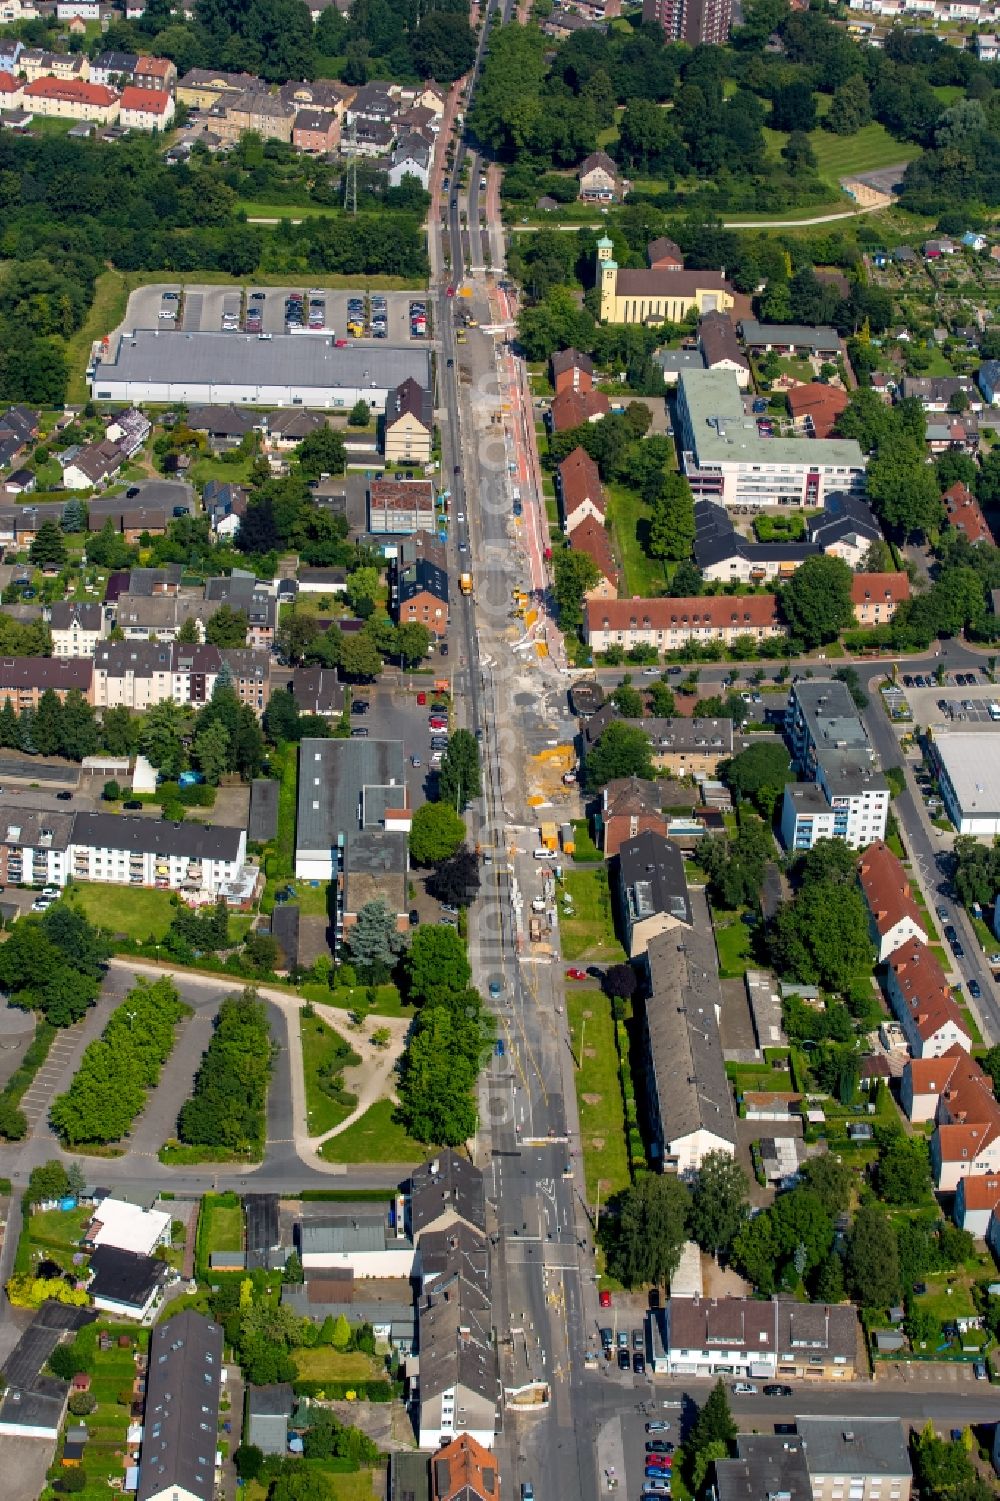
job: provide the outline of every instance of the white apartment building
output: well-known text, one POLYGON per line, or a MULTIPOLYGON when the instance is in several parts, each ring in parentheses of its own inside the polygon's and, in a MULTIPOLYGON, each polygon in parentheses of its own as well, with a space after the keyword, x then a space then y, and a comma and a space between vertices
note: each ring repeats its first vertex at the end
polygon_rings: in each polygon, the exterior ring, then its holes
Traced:
POLYGON ((103 607, 96 603, 77 603, 59 601, 50 606, 48 621, 52 640, 52 653, 54 657, 92 657, 99 643, 106 635, 106 625, 103 607))
POLYGON ((678 383, 677 409, 682 467, 696 498, 713 499, 727 505, 756 507, 780 504, 823 506, 828 494, 864 494, 866 459, 855 440, 769 436, 758 427, 758 418, 746 410, 736 374, 725 370, 685 370, 678 383))
POLYGON ((890 798, 889 789, 846 685, 836 680, 802 679, 792 684, 785 719, 785 732, 801 774, 812 782, 786 786, 782 817, 782 836, 787 848, 798 851, 810 849, 820 838, 836 838, 861 849, 884 838, 890 798))
POLYGON ((223 893, 223 888, 237 883, 246 862, 246 829, 203 825, 187 821, 179 824, 97 812, 75 814, 68 869, 75 880, 79 880, 205 893, 215 898, 223 893))

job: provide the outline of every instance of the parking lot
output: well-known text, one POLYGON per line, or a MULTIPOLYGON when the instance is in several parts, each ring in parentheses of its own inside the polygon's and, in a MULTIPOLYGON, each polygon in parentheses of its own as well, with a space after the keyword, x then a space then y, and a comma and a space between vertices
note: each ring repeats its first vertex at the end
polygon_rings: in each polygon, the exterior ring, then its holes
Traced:
POLYGON ((436 699, 433 689, 433 679, 415 679, 413 689, 376 685, 360 685, 351 691, 351 703, 367 702, 370 708, 364 713, 351 715, 352 729, 366 729, 372 738, 383 738, 400 741, 403 747, 411 806, 416 807, 426 800, 433 752, 431 745, 432 732, 428 724, 430 706, 436 699), (420 705, 417 701, 418 692, 426 695, 426 704, 420 705), (418 767, 411 766, 414 755, 421 761, 418 767))
MULTIPOLYGON (((219 332, 228 327, 245 330, 248 309, 259 311, 261 334, 286 333, 285 308, 290 293, 304 298, 306 318, 312 301, 322 302, 322 326, 312 331, 340 338, 347 336, 348 300, 353 297, 366 298, 364 287, 356 291, 312 288, 304 281, 293 287, 227 285, 193 285, 186 288, 169 282, 136 289, 130 296, 123 328, 130 331, 139 328, 178 329, 184 332, 219 332), (234 326, 231 315, 238 301, 237 319, 234 326)), ((399 345, 426 343, 426 338, 412 338, 409 311, 411 301, 428 302, 422 293, 388 292, 371 294, 385 299, 386 330, 383 342, 399 345)), ((363 338, 351 338, 352 343, 369 343, 370 320, 363 338)), ((365 303, 366 320, 371 318, 370 300, 365 303)))
POLYGON ((1000 703, 1000 686, 987 682, 982 672, 947 673, 944 684, 937 684, 932 677, 917 675, 906 674, 900 677, 899 685, 916 723, 923 724, 964 723, 970 725, 987 726, 993 722, 989 709, 989 705, 1000 703))

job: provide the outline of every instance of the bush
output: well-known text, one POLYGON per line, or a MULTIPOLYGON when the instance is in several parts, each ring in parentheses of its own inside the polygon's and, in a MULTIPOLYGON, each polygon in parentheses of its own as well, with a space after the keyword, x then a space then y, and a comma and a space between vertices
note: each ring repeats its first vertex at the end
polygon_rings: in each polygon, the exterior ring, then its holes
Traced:
POLYGON ((263 1452, 258 1446, 249 1444, 241 1444, 234 1453, 233 1460, 239 1478, 244 1481, 250 1481, 258 1479, 264 1469, 265 1459, 263 1452))
POLYGON ((102 792, 102 798, 104 801, 113 802, 119 801, 122 795, 121 788, 117 780, 111 779, 105 783, 102 792))
POLYGON ((90 1392, 74 1392, 70 1397, 68 1403, 69 1411, 75 1416, 84 1416, 93 1412, 97 1406, 97 1398, 90 1392))

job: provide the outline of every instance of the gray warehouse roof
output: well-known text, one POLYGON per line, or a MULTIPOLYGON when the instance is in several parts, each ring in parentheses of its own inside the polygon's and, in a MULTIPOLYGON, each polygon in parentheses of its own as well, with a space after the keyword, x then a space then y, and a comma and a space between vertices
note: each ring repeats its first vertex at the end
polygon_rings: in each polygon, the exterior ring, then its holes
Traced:
POLYGON ((327 849, 336 847, 341 836, 357 835, 362 827, 379 828, 377 813, 384 809, 384 800, 378 797, 379 791, 391 785, 399 791, 394 803, 400 807, 407 805, 402 742, 381 740, 331 740, 306 738, 300 744, 296 845, 298 849, 327 849), (359 802, 364 812, 359 821, 359 802))
POLYGON ((337 349, 333 337, 277 334, 267 340, 231 333, 167 333, 141 329, 121 337, 114 361, 101 363, 94 384, 99 386, 103 381, 161 383, 175 381, 221 385, 288 385, 298 387, 396 387, 409 377, 426 387, 430 385, 429 353, 425 350, 382 346, 353 346, 337 349))

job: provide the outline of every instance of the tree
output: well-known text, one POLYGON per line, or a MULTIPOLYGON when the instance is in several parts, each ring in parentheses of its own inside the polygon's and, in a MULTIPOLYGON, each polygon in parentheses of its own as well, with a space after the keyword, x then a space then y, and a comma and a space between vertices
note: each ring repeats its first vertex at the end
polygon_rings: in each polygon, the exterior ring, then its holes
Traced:
POLYGON ((230 735, 222 722, 217 720, 208 724, 196 734, 192 747, 194 755, 209 785, 217 785, 228 768, 230 759, 230 735))
POLYGON ((790 774, 790 758, 784 746, 779 744, 761 743, 752 745, 723 765, 722 778, 738 800, 751 800, 763 818, 770 820, 790 774))
POLYGON ((683 1181, 673 1176, 646 1175, 620 1195, 619 1212, 608 1251, 608 1267, 628 1288, 647 1282, 659 1285, 668 1284, 679 1263, 681 1248, 687 1236, 687 1218, 690 1200, 688 1190, 683 1181))
POLYGON ((463 941, 455 929, 439 924, 421 926, 415 933, 403 963, 408 999, 415 1004, 440 1004, 465 990, 471 979, 471 970, 463 941))
POLYGON ((220 648, 243 648, 246 644, 248 620, 246 611, 242 609, 233 609, 228 603, 223 603, 220 607, 207 621, 205 627, 205 636, 207 642, 220 648))
POLYGON ((419 807, 413 817, 409 839, 410 854, 415 863, 422 866, 436 865, 452 856, 464 841, 466 832, 463 820, 448 803, 425 803, 419 807))
POLYGON ((475 852, 462 844, 451 857, 441 862, 428 876, 425 884, 429 894, 439 901, 466 908, 474 901, 480 889, 481 881, 479 860, 475 852))
POLYGON ((634 996, 638 987, 638 981, 633 967, 629 964, 618 964, 611 966, 605 971, 602 984, 606 994, 613 999, 629 1000, 634 996))
POLYGON ((776 89, 773 94, 772 112, 769 123, 772 129, 792 132, 799 131, 807 133, 815 129, 817 110, 812 85, 806 81, 795 80, 776 89))
POLYGON ((29 1205, 35 1205, 59 1199, 65 1195, 68 1189, 67 1171, 62 1162, 57 1159, 50 1159, 31 1170, 25 1196, 29 1205))
POLYGON ((371 410, 367 402, 363 399, 359 399, 352 408, 348 418, 348 424, 352 427, 363 428, 367 427, 370 420, 371 410))
POLYGON ((451 737, 439 768, 437 789, 439 800, 453 804, 456 810, 464 809, 470 801, 480 796, 482 791, 481 771, 478 745, 474 735, 466 729, 457 729, 451 737))
POLYGON ((893 1130, 881 1144, 878 1165, 878 1182, 880 1198, 886 1203, 902 1206, 918 1206, 933 1202, 933 1184, 927 1139, 920 1137, 908 1137, 900 1130, 893 1130))
POLYGON ((351 1332, 349 1323, 345 1315, 341 1313, 336 1318, 332 1332, 331 1343, 334 1348, 342 1351, 346 1349, 350 1341, 351 1332))
POLYGON ((56 693, 51 689, 47 689, 40 698, 32 727, 32 740, 35 751, 41 755, 50 756, 58 753, 62 738, 62 705, 56 693))
POLYGON ((808 649, 835 640, 840 631, 848 627, 854 620, 851 571, 842 559, 826 554, 808 558, 795 572, 781 590, 780 603, 791 632, 808 649))
POLYGON ((472 65, 476 52, 476 38, 465 17, 442 10, 431 10, 424 14, 412 37, 411 48, 414 63, 421 78, 436 78, 447 84, 461 77, 472 65))
POLYGON ((895 1232, 884 1208, 879 1203, 868 1203, 858 1209, 848 1237, 845 1269, 847 1282, 853 1297, 865 1308, 886 1309, 898 1300, 900 1289, 899 1255, 895 1232))
POLYGON ((371 970, 388 972, 396 958, 404 947, 404 939, 396 928, 396 915, 381 897, 364 904, 359 910, 355 924, 347 932, 347 944, 354 962, 371 970))
POLYGON ((745 905, 758 907, 765 866, 774 854, 773 841, 766 825, 754 818, 742 823, 734 840, 719 836, 704 840, 699 847, 699 862, 709 878, 711 897, 718 905, 731 909, 745 905))
POLYGON ((839 135, 852 135, 871 121, 871 101, 868 87, 861 75, 854 73, 835 90, 829 111, 822 121, 824 128, 839 135))
POLYGON ((68 759, 81 762, 86 756, 94 754, 98 749, 100 738, 94 710, 77 689, 71 689, 67 693, 62 704, 60 727, 60 753, 68 759))
POLYGON ((67 552, 65 541, 60 527, 53 521, 46 520, 42 522, 29 548, 29 560, 35 567, 50 565, 61 567, 66 562, 67 552))
POLYGON ((791 902, 782 905, 775 916, 769 936, 772 961, 781 975, 807 983, 818 983, 833 991, 845 991, 854 976, 870 973, 875 956, 869 933, 867 910, 860 892, 853 887, 826 881, 817 881, 803 887, 791 902))
POLYGON ((898 436, 890 445, 879 447, 867 470, 867 490, 875 511, 884 525, 905 535, 926 533, 938 525, 943 514, 934 467, 925 463, 922 446, 898 436))
POLYGON ((152 706, 143 717, 141 732, 141 744, 144 753, 155 767, 168 778, 177 777, 184 763, 184 745, 182 733, 186 725, 186 712, 171 700, 165 700, 152 706))
POLYGON ((396 653, 404 667, 411 668, 415 666, 429 655, 432 637, 429 628, 420 622, 405 622, 396 627, 396 653))
POLYGON ((680 473, 672 472, 665 476, 662 492, 653 505, 647 549, 652 556, 665 560, 678 562, 691 558, 696 532, 693 496, 688 481, 680 473))
POLYGON ((332 1493, 330 1482, 323 1472, 318 1470, 307 1470, 298 1465, 290 1465, 284 1468, 272 1485, 268 1493, 269 1501, 331 1501, 332 1493))
POLYGON ((177 635, 178 642, 185 645, 196 645, 200 643, 201 639, 198 622, 194 615, 188 615, 182 622, 177 635))
MULTIPOLYGON (((247 988, 238 995, 230 995, 221 1002, 215 1021, 213 1035, 200 1063, 192 1096, 183 1104, 177 1121, 180 1141, 190 1145, 224 1148, 233 1152, 262 1153, 266 1126, 267 1091, 275 1052, 265 1007, 254 990, 247 988)), ((261 1369, 250 1377, 255 1381, 288 1380, 284 1374, 264 1374, 261 1369)))
POLYGON ((657 679, 650 684, 648 691, 651 711, 654 716, 662 718, 669 718, 674 716, 676 709, 675 694, 667 682, 657 679))
POLYGON ((478 1070, 478 1057, 470 1055, 459 1020, 446 1005, 430 1005, 424 1009, 400 1063, 398 1091, 401 1117, 409 1134, 423 1143, 457 1146, 469 1140, 475 1133, 477 1116, 472 1092, 478 1070))
POLYGON ((248 1444, 241 1444, 234 1453, 233 1460, 239 1478, 245 1481, 257 1480, 263 1471, 265 1456, 259 1446, 248 1444))
POLYGON ((341 652, 341 670, 348 679, 359 681, 372 681, 381 673, 383 666, 383 659, 371 637, 362 630, 343 637, 341 652))
POLYGON ((725 1152, 710 1152, 703 1158, 693 1186, 689 1219, 690 1233, 701 1247, 717 1257, 727 1251, 749 1214, 749 1184, 742 1167, 725 1152))
POLYGON ((381 581, 379 569, 367 565, 356 568, 347 576, 346 591, 347 600, 357 615, 365 620, 372 614, 380 591, 381 581))
POLYGON ((641 693, 634 687, 629 674, 622 681, 612 692, 610 696, 621 717, 629 719, 642 718, 644 711, 644 701, 641 693))
POLYGON ((737 1428, 732 1416, 724 1383, 720 1378, 717 1382, 695 1420, 686 1443, 686 1448, 695 1454, 710 1444, 722 1444, 728 1449, 736 1440, 737 1428))
POLYGON ((854 1180, 852 1170, 844 1160, 828 1151, 821 1155, 807 1159, 801 1169, 801 1176, 806 1184, 823 1205, 828 1215, 835 1216, 847 1209, 854 1180))
POLYGON ((553 554, 553 597, 556 604, 560 628, 565 632, 577 631, 582 624, 583 614, 582 606, 585 594, 599 582, 600 574, 597 564, 589 554, 567 547, 559 547, 553 554))
POLYGON ((295 454, 301 473, 306 479, 315 480, 323 476, 343 473, 346 466, 346 450, 343 439, 334 429, 324 425, 308 435, 296 448, 295 454))
POLYGON ((604 731, 596 745, 587 752, 584 768, 584 778, 588 790, 597 791, 609 781, 620 777, 637 776, 650 779, 653 774, 650 739, 640 727, 613 720, 604 731))

